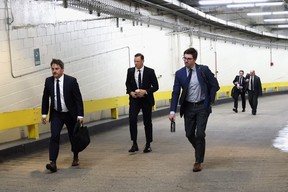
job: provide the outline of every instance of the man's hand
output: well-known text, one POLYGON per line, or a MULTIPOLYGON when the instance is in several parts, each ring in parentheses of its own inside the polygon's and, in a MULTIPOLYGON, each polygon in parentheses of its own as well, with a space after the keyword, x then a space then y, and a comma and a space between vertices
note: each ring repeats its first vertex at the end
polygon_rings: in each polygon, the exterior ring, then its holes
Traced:
POLYGON ((136 92, 137 97, 141 98, 145 96, 147 92, 146 91, 146 90, 141 89, 137 89, 136 92))
POLYGON ((168 118, 169 118, 170 121, 174 121, 174 123, 176 119, 176 115, 174 114, 170 114, 168 118))
POLYGON ((42 117, 42 124, 44 124, 44 126, 47 122, 46 117, 44 117, 46 118, 42 117))
POLYGON ((80 124, 83 124, 84 121, 82 120, 85 118, 81 117, 79 117, 78 116, 77 121, 79 121, 80 124))
POLYGON ((130 91, 130 95, 134 98, 137 98, 137 93, 132 91, 131 93, 130 91))

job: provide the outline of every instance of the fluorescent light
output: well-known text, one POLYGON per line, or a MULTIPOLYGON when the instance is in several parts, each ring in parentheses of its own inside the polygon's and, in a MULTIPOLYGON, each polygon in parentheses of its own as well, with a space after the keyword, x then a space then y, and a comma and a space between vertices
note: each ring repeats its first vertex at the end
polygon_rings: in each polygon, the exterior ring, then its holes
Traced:
POLYGON ((257 12, 255 13, 247 13, 247 16, 261 16, 268 15, 272 15, 272 12, 257 12))
POLYGON ((283 2, 268 2, 266 3, 251 3, 247 4, 249 3, 243 4, 230 4, 225 7, 229 8, 239 8, 252 7, 256 7, 271 6, 280 6, 284 4, 283 2))
POLYGON ((255 3, 255 6, 280 6, 284 4, 284 2, 269 2, 265 3, 255 3))
POLYGON ((288 22, 288 19, 286 18, 280 18, 276 19, 264 19, 264 22, 288 22))
POLYGON ((279 15, 288 14, 288 11, 281 11, 277 12, 259 12, 251 13, 247 13, 247 16, 257 16, 272 15, 279 15))
POLYGON ((198 4, 203 5, 209 5, 224 4, 239 3, 249 3, 262 2, 266 2, 269 0, 202 0, 198 2, 200 3, 198 4))
POLYGON ((230 4, 225 7, 230 8, 241 8, 244 7, 242 8, 249 7, 253 7, 256 5, 251 3, 249 4, 230 4))
POLYGON ((273 15, 277 15, 288 14, 288 11, 281 11, 277 12, 272 12, 273 15))
POLYGON ((232 0, 233 3, 248 3, 261 2, 266 2, 269 0, 232 0))
POLYGON ((288 28, 288 25, 278 25, 278 28, 288 28))

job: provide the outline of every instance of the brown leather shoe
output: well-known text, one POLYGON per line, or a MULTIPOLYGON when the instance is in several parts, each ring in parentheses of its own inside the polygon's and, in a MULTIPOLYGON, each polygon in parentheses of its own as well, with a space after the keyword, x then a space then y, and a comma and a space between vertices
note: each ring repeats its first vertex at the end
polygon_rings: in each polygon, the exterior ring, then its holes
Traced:
POLYGON ((72 166, 78 166, 79 164, 79 158, 73 158, 72 166))
POLYGON ((201 163, 196 163, 198 162, 194 163, 193 172, 200 172, 202 169, 201 163))

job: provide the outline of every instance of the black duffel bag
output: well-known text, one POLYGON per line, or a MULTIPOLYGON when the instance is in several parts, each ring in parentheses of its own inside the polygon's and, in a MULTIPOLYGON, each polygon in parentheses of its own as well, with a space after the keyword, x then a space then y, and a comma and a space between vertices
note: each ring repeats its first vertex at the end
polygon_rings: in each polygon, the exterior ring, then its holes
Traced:
POLYGON ((89 132, 87 126, 83 126, 78 120, 74 128, 72 140, 72 151, 77 153, 82 151, 89 145, 90 141, 90 137, 89 132))

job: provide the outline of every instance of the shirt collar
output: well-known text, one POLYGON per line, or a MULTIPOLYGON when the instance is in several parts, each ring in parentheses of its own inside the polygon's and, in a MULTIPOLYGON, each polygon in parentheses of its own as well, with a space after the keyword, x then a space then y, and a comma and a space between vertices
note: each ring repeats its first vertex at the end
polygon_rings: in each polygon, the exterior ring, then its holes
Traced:
MULTIPOLYGON (((64 77, 64 73, 59 79, 59 82, 63 82, 64 77)), ((54 78, 56 82, 56 80, 58 79, 54 78)))
POLYGON ((196 68, 195 64, 192 68, 191 68, 186 67, 187 72, 189 72, 190 69, 192 69, 194 72, 196 68))
POLYGON ((143 72, 144 68, 144 65, 139 69, 138 70, 135 66, 135 71, 141 70, 139 71, 143 72))

